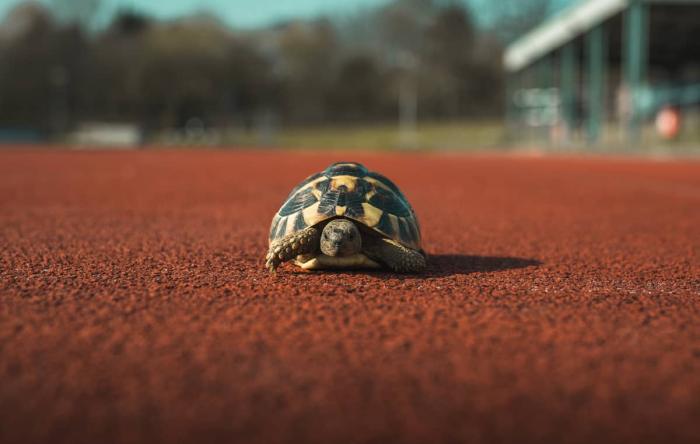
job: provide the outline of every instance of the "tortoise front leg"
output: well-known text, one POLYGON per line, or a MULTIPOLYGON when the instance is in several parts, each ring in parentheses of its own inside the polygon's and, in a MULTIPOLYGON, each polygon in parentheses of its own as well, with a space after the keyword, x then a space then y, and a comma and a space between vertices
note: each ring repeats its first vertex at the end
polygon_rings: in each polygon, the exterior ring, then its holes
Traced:
POLYGON ((424 271, 427 266, 426 258, 423 253, 406 247, 391 239, 382 238, 366 243, 363 247, 364 252, 372 259, 376 260, 395 272, 402 273, 418 273, 424 271))
POLYGON ((274 272, 280 264, 295 258, 299 255, 308 254, 313 254, 318 252, 321 232, 316 227, 309 227, 304 230, 290 234, 272 243, 269 248, 266 258, 265 267, 274 272))

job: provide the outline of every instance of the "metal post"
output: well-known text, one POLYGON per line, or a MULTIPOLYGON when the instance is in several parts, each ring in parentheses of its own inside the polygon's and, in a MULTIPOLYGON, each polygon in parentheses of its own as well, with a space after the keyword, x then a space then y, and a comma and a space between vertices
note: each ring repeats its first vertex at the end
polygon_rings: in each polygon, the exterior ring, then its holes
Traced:
POLYGON ((522 103, 518 100, 520 95, 525 87, 525 71, 521 68, 520 70, 511 74, 511 81, 513 82, 511 88, 510 101, 513 123, 511 136, 513 134, 515 141, 521 134, 525 126, 525 113, 523 112, 522 103))
POLYGON ((550 55, 545 55, 538 61, 537 86, 540 88, 549 88, 553 86, 552 77, 552 61, 550 55))
POLYGON ((604 24, 600 24, 594 28, 586 35, 586 39, 588 74, 588 110, 587 127, 588 143, 595 144, 600 140, 601 126, 605 118, 605 107, 606 61, 606 38, 604 24))
POLYGON ((576 98, 577 84, 577 77, 576 73, 577 69, 576 50, 574 42, 570 42, 561 48, 560 61, 561 65, 560 70, 560 88, 562 112, 566 133, 565 137, 567 141, 571 141, 574 130, 576 126, 577 114, 576 98))
POLYGON ((505 101, 506 121, 508 136, 510 137, 514 135, 516 131, 515 129, 518 125, 518 120, 519 118, 517 106, 515 102, 515 96, 520 88, 521 88, 519 80, 520 74, 519 72, 509 72, 506 76, 506 94, 505 101))
POLYGON ((646 79, 646 74, 648 46, 648 5, 641 0, 634 0, 630 4, 625 16, 624 24, 625 30, 624 48, 625 66, 625 84, 628 100, 629 115, 627 121, 627 130, 630 141, 637 142, 640 138, 641 133, 642 117, 639 105, 639 98, 646 79))
POLYGON ((417 87, 415 79, 415 74, 418 63, 417 59, 411 52, 404 52, 399 55, 398 64, 403 70, 401 79, 399 85, 398 97, 399 117, 399 143, 402 148, 415 148, 417 143, 417 122, 418 102, 417 87))
POLYGON ((417 133, 416 129, 417 123, 417 111, 418 103, 416 87, 412 79, 403 79, 399 85, 399 116, 400 144, 402 148, 415 148, 417 141, 417 133))
POLYGON ((539 96, 541 103, 538 104, 537 114, 540 127, 538 134, 539 138, 551 144, 550 109, 548 109, 547 104, 543 101, 546 96, 546 90, 553 87, 553 73, 552 58, 550 54, 542 56, 536 65, 536 87, 541 90, 539 96))
MULTIPOLYGON (((523 130, 522 132, 523 138, 529 142, 536 140, 539 136, 536 128, 533 124, 532 113, 532 104, 527 100, 525 95, 522 95, 522 100, 523 108, 521 109, 521 113, 523 125, 523 130)), ((532 90, 538 86, 537 80, 537 62, 533 62, 523 70, 523 90, 532 90)))

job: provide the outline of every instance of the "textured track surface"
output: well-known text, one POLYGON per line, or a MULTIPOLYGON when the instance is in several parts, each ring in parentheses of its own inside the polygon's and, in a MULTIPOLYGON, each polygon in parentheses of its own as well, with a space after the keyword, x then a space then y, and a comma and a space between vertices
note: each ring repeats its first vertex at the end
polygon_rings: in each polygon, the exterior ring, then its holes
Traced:
POLYGON ((700 164, 627 160, 470 157, 451 155, 355 155, 224 152, 77 153, 0 151, 0 443, 214 442, 405 443, 450 442, 700 442, 700 164), (308 274, 286 265, 274 276, 262 269, 269 220, 296 181, 336 160, 358 160, 396 180, 413 204, 421 220, 427 252, 433 255, 429 272, 420 278, 378 273, 308 274))

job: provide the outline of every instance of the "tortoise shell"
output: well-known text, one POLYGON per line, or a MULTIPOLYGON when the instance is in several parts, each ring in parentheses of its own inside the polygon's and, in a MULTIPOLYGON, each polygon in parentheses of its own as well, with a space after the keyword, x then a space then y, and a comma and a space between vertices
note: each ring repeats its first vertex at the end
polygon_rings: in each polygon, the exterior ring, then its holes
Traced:
POLYGON ((409 248, 421 251, 421 238, 419 225, 414 211, 400 190, 391 180, 380 174, 369 171, 359 163, 343 162, 332 164, 322 172, 310 176, 294 188, 273 219, 270 230, 269 239, 270 243, 290 234, 321 223, 333 218, 344 217, 358 222, 384 236, 394 240, 409 248))

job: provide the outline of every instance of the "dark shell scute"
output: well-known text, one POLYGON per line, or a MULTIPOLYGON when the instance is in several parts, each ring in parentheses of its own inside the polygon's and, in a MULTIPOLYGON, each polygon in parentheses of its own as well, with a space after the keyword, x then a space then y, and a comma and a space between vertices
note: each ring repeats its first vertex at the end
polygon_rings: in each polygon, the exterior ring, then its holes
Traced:
POLYGON ((367 176, 376 180, 383 184, 397 195, 403 199, 406 199, 402 193, 398 187, 391 180, 384 176, 378 173, 372 172, 368 172, 367 176))
POLYGON ((330 186, 330 180, 324 180, 320 181, 314 185, 317 190, 322 194, 327 192, 330 186))
POLYGON ((346 195, 346 207, 347 207, 345 215, 349 217, 356 218, 360 218, 364 216, 364 209, 362 205, 365 201, 364 193, 357 192, 353 192, 346 195))
POLYGON ((413 219, 409 219, 410 223, 409 222, 409 227, 411 235, 412 240, 416 241, 420 240, 420 236, 419 229, 417 223, 417 221, 414 217, 413 219))
POLYGON ((363 165, 355 163, 345 162, 339 162, 330 166, 322 173, 328 177, 338 176, 341 175, 345 175, 357 177, 363 177, 367 175, 368 171, 363 165))
POLYGON ((409 226, 409 222, 404 219, 399 219, 399 233, 401 238, 404 239, 412 241, 416 240, 412 234, 411 231, 412 231, 409 226))
POLYGON ((339 199, 339 194, 337 190, 329 190, 322 195, 318 209, 318 214, 331 215, 335 215, 335 208, 339 199))
POLYGON ((279 216, 288 216, 296 213, 314 204, 319 200, 315 197, 310 188, 308 188, 291 196, 279 211, 279 216))
POLYGON ((288 218, 283 218, 278 224, 276 228, 276 233, 274 237, 283 237, 286 231, 286 229, 288 218))
POLYGON ((390 218, 388 213, 384 212, 383 213, 378 223, 375 228, 380 232, 390 234, 394 232, 394 229, 390 221, 390 218))
POLYGON ((295 217, 294 227, 294 231, 297 232, 302 230, 306 228, 307 226, 303 216, 303 213, 299 212, 296 216, 292 216, 295 217))
POLYGON ((361 217, 365 214, 362 205, 365 200, 364 194, 358 190, 350 191, 343 185, 335 189, 329 189, 322 195, 318 211, 321 214, 332 216, 336 214, 336 207, 346 207, 345 214, 350 217, 361 217))
POLYGON ((309 183, 323 176, 323 173, 316 173, 312 175, 311 175, 304 180, 292 189, 287 198, 287 200, 288 200, 297 193, 298 189, 299 190, 309 183))
POLYGON ((275 239, 279 224, 279 217, 275 217, 272 222, 270 228, 269 235, 269 239, 275 239))
POLYGON ((377 188, 376 193, 369 199, 369 203, 385 212, 393 214, 399 217, 410 217, 412 213, 411 209, 401 195, 397 195, 381 188, 377 188))

